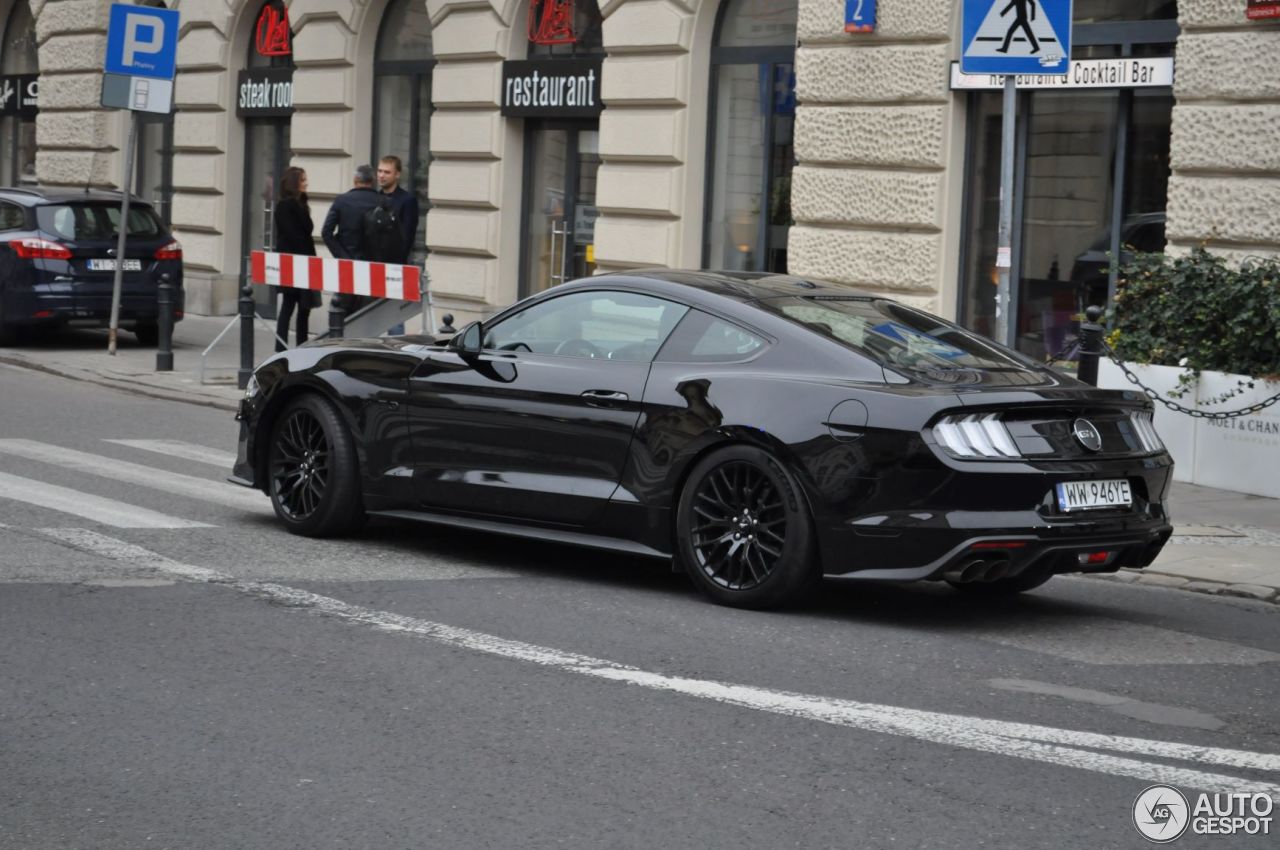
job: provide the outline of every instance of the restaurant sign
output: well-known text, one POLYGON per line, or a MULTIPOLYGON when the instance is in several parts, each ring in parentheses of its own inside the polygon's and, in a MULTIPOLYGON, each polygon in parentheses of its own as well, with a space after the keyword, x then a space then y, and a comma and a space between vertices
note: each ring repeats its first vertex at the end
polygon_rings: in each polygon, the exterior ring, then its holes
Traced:
POLYGON ((239 74, 237 89, 236 114, 241 117, 287 117, 293 114, 292 68, 262 68, 242 70, 239 74))
POLYGON ((16 115, 24 119, 34 119, 38 111, 39 76, 32 74, 0 75, 0 116, 16 115))
POLYGON ((503 77, 501 114, 511 117, 596 117, 603 111, 603 105, 600 99, 602 59, 556 59, 503 62, 503 77))

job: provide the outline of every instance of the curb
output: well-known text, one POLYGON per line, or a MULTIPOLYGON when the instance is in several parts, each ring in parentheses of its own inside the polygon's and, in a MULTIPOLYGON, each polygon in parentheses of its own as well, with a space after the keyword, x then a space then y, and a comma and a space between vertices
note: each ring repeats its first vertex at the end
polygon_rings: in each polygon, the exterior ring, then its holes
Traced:
POLYGON ((1199 593, 1249 599, 1280 604, 1280 588, 1276 588, 1249 584, 1233 584, 1196 579, 1190 579, 1170 573, 1153 572, 1148 569, 1135 569, 1125 568, 1118 572, 1107 574, 1102 573, 1084 574, 1091 578, 1170 588, 1199 593))
POLYGON ((147 384, 134 383, 88 371, 72 372, 7 354, 0 356, 0 363, 28 370, 105 387, 159 400, 171 401, 211 408, 234 413, 237 409, 237 402, 208 396, 193 396, 190 389, 185 392, 157 387, 147 384))

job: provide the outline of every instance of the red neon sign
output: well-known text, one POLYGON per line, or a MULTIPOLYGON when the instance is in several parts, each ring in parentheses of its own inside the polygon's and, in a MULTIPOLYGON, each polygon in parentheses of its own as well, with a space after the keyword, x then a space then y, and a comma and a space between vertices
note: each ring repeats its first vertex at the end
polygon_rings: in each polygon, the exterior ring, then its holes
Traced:
POLYGON ((528 37, 530 42, 541 45, 571 44, 577 41, 573 26, 574 18, 574 9, 573 0, 530 0, 528 18, 528 37))
POLYGON ((264 56, 291 56, 291 37, 287 9, 282 5, 269 4, 264 6, 258 17, 255 34, 255 44, 257 52, 264 56))

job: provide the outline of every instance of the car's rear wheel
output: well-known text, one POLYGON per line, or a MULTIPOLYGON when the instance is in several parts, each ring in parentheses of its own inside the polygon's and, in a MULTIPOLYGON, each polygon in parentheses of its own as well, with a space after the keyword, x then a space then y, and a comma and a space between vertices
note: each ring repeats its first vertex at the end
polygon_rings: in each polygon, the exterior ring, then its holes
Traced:
MULTIPOLYGON (((0 303, 0 346, 9 346, 17 343, 18 331, 17 326, 6 323, 4 315, 3 303, 0 303)), ((0 302, 2 302, 2 297, 0 297, 0 302)))
POLYGON ((987 582, 947 582, 958 591, 977 596, 992 597, 1007 596, 1028 591, 1040 587, 1055 575, 1049 567, 1039 567, 1031 566, 1014 577, 987 582))
POLYGON ((358 465, 353 438, 332 402, 320 396, 309 394, 293 400, 275 421, 268 449, 268 490, 275 513, 290 532, 313 537, 339 536, 357 530, 365 520, 360 489, 358 465))
POLYGON ((153 347, 158 345, 159 339, 159 328, 157 324, 143 323, 135 326, 132 331, 140 345, 147 347, 153 347))
POLYGON ((693 468, 681 493, 677 511, 677 551, 695 585, 717 603, 753 609, 775 607, 797 599, 821 574, 813 555, 812 519, 794 476, 773 456, 756 447, 734 446, 711 453, 693 468))

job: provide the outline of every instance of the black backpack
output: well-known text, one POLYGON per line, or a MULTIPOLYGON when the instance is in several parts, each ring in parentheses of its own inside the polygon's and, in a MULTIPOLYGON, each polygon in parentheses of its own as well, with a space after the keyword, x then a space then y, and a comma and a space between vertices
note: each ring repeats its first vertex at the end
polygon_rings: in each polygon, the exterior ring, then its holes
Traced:
POLYGON ((405 253, 403 235, 398 217, 386 198, 382 196, 376 206, 365 211, 362 220, 362 245, 366 260, 382 262, 399 263, 403 261, 405 253))

